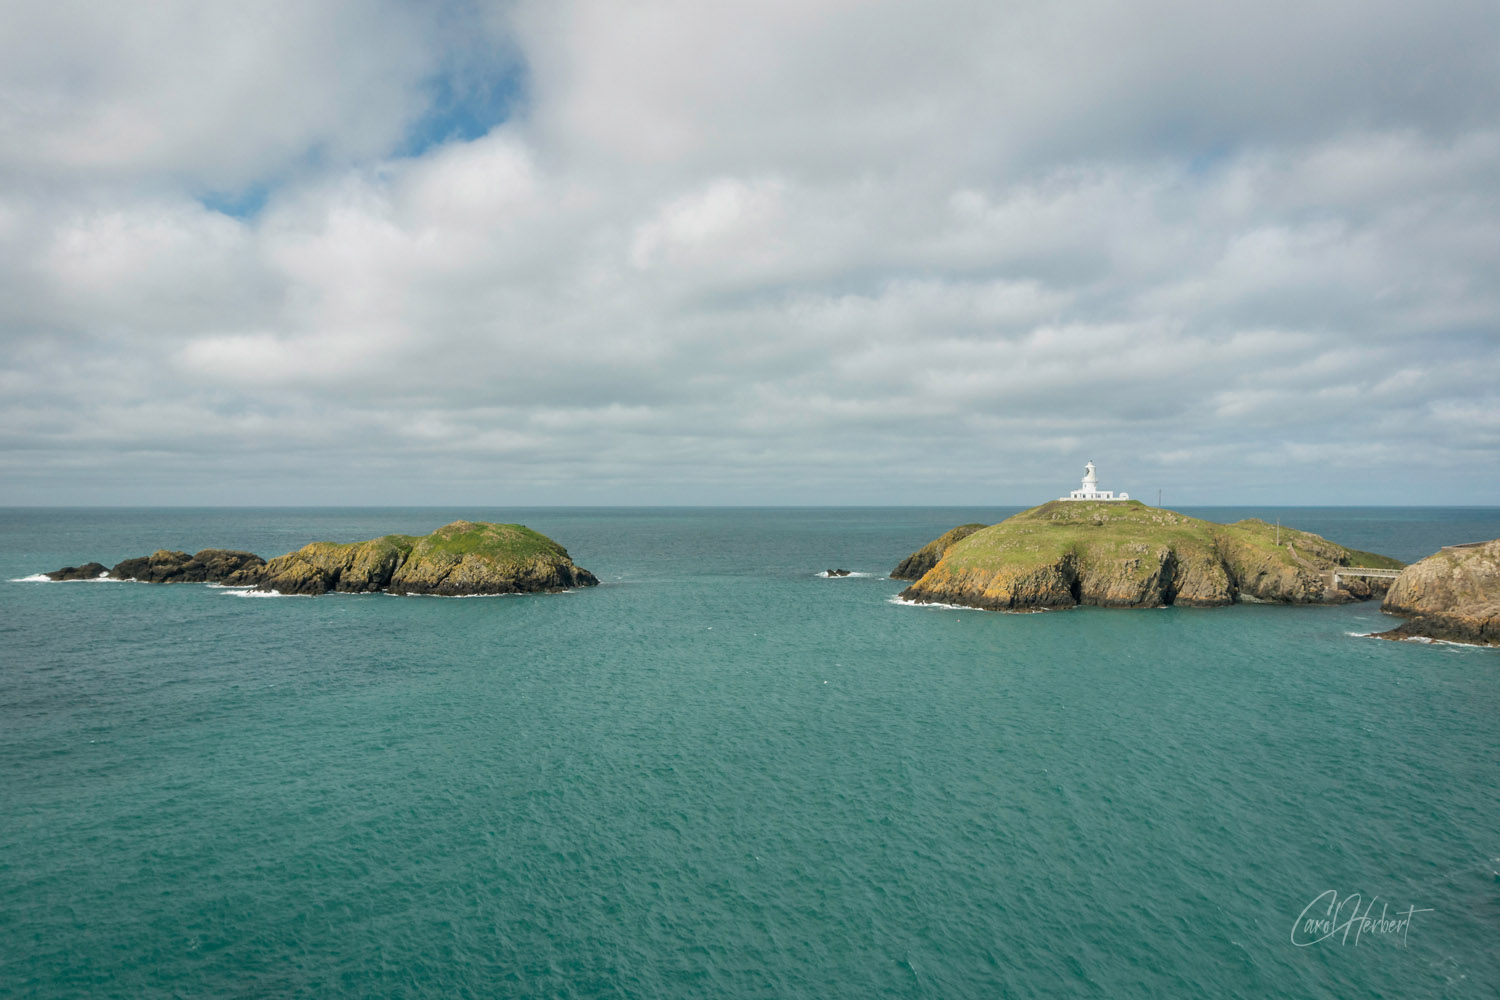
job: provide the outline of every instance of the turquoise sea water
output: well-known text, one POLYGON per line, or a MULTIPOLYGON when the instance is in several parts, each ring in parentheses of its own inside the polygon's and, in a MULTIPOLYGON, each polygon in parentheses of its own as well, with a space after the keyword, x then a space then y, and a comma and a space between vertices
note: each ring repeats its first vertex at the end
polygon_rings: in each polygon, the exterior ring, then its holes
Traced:
MULTIPOLYGON (((1005 509, 463 509, 443 510, 0 510, 0 995, 35 997, 1356 997, 1496 997, 1500 985, 1500 651, 1359 638, 1390 623, 1373 606, 1000 614, 897 606, 887 571, 906 554, 955 524, 1003 518, 1005 509), (604 585, 565 595, 464 599, 385 597, 251 598, 200 586, 7 582, 69 563, 215 545, 276 554, 313 540, 424 532, 457 517, 522 522, 561 541, 604 585), (1412 915, 1405 934, 1355 928, 1304 948, 1290 940, 1299 913, 1328 889, 1412 915), (840 580, 814 575, 831 566, 870 574, 840 580)), ((1254 514, 1411 561, 1446 543, 1500 537, 1500 509, 1188 509, 1220 521, 1254 514)))

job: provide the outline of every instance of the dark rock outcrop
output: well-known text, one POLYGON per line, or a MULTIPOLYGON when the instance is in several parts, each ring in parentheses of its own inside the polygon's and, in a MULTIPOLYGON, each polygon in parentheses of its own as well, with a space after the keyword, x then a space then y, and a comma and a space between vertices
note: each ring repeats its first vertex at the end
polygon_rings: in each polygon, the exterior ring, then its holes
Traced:
POLYGON ((1500 646, 1500 601, 1482 605, 1471 605, 1452 612, 1433 613, 1418 615, 1385 632, 1377 633, 1377 638, 1392 639, 1426 639, 1486 646, 1500 646))
POLYGON ((229 583, 238 576, 245 577, 265 564, 260 556, 248 552, 218 549, 205 549, 193 555, 181 551, 159 550, 148 556, 123 560, 110 571, 110 576, 117 579, 154 583, 229 583))
POLYGON ((851 575, 851 571, 847 569, 836 569, 830 568, 825 571, 825 576, 830 578, 847 577, 851 575))
POLYGON ((1405 617, 1409 620, 1379 636, 1391 639, 1423 638, 1486 645, 1500 645, 1500 540, 1448 547, 1405 568, 1388 590, 1381 610, 1405 617))
POLYGON ((108 568, 98 562, 90 562, 81 566, 73 567, 66 567, 45 574, 50 580, 59 581, 91 580, 109 576, 108 568))
POLYGON ((1389 579, 1379 578, 1367 578, 1355 576, 1339 576, 1338 581, 1338 588, 1347 593, 1351 601, 1364 601, 1382 597, 1387 593, 1393 581, 1389 579))

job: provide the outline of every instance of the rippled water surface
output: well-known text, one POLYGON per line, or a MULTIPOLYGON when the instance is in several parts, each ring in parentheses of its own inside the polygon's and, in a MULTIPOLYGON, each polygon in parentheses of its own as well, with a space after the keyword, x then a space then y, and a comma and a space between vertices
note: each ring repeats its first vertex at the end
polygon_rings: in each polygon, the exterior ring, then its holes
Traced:
MULTIPOLYGON (((887 571, 906 554, 955 524, 1006 516, 1002 509, 5 510, 0 522, 0 996, 745 997, 1495 997, 1500 980, 1500 651, 1361 639, 1387 623, 1374 606, 999 614, 897 606, 887 571), (565 595, 451 600, 376 595, 249 599, 212 587, 5 582, 66 564, 217 545, 277 554, 313 540, 424 532, 457 517, 523 522, 560 540, 604 585, 565 595), (1350 929, 1304 948, 1291 941, 1298 915, 1327 889, 1413 917, 1404 932, 1350 929), (835 566, 868 575, 822 579, 835 566)), ((1446 543, 1500 537, 1500 509, 1189 510, 1222 521, 1254 514, 1411 561, 1446 543)))

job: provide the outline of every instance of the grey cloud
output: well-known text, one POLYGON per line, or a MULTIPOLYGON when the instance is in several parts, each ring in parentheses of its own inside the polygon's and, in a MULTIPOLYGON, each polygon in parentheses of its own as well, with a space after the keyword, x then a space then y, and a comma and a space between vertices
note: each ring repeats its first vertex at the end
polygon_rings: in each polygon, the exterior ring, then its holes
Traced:
POLYGON ((463 13, 461 4, 408 5, 387 0, 324 0, 314 3, 203 4, 189 0, 103 4, 65 0, 42 4, 11 0, 0 6, 0 167, 0 177, 38 175, 60 179, 139 183, 159 189, 177 184, 198 193, 238 189, 296 168, 310 158, 341 164, 388 153, 425 109, 427 82, 469 52, 452 48, 464 38, 451 22, 463 13))
POLYGON ((553 107, 558 136, 629 159, 676 167, 687 161, 719 169, 765 166, 791 151, 816 171, 906 168, 992 171, 996 166, 1163 153, 1215 154, 1238 145, 1317 140, 1331 131, 1381 131, 1405 125, 1447 137, 1493 120, 1490 102, 1500 71, 1489 55, 1498 15, 1484 0, 1462 0, 1421 7, 1393 0, 1305 3, 1295 0, 1230 6, 1159 0, 1127 4, 1107 2, 977 4, 963 1, 730 5, 619 4, 592 2, 526 5, 520 18, 540 99, 553 107))
MULTIPOLYGON (((201 32, 226 26, 165 11, 158 78, 138 26, 107 50, 98 78, 67 91, 37 61, 0 73, 0 89, 56 111, 6 119, 0 170, 0 502, 788 502, 1019 503, 1061 492, 1085 458, 1101 460, 1115 489, 1164 488, 1180 502, 1311 502, 1370 501, 1483 502, 1500 483, 1474 472, 1476 458, 1496 466, 1500 235, 1495 16, 1487 5, 1274 5, 1224 14, 1181 5, 774 4, 732 7, 566 3, 463 12, 460 21, 504 33, 530 70, 530 103, 487 135, 393 157, 435 67, 491 65, 450 23, 358 5, 275 9, 305 55, 339 35, 350 53, 325 63, 247 37, 235 43, 244 63, 179 106, 153 103, 164 78, 198 65, 201 32), (301 162, 253 219, 231 219, 198 203, 202 186, 273 174, 301 162), (302 88, 319 95, 303 118, 270 124, 251 114, 232 129, 235 87, 275 77, 267 107, 302 88), (104 121, 160 106, 160 141, 84 162, 74 147, 109 149, 104 121), (389 73, 350 97, 383 60, 389 73), (339 153, 308 166, 313 146, 339 153)), ((26 21, 20 33, 80 66, 104 37, 26 21)))

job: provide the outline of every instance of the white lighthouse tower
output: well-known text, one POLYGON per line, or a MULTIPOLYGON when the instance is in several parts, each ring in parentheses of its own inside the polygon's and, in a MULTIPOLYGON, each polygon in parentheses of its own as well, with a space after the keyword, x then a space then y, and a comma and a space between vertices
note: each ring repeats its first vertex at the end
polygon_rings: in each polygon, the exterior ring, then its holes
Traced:
POLYGON ((1123 493, 1116 494, 1111 491, 1100 491, 1098 484, 1098 478, 1094 462, 1089 461, 1086 465, 1081 487, 1072 491, 1068 496, 1060 499, 1079 501, 1122 501, 1130 499, 1128 493, 1123 493))

